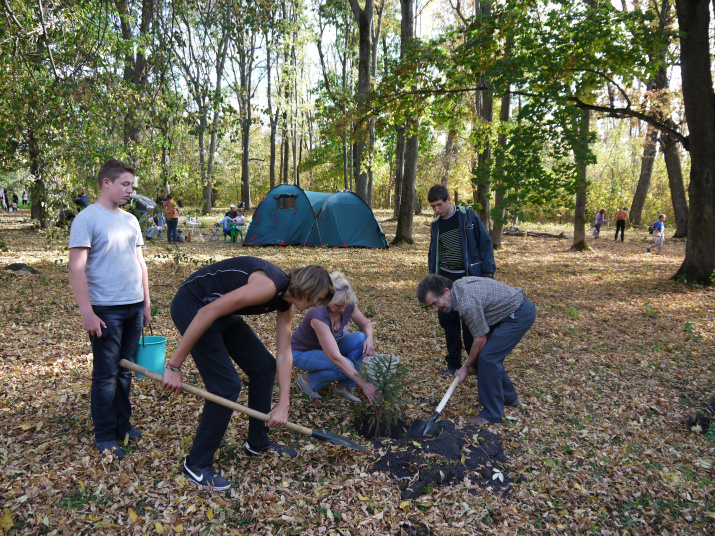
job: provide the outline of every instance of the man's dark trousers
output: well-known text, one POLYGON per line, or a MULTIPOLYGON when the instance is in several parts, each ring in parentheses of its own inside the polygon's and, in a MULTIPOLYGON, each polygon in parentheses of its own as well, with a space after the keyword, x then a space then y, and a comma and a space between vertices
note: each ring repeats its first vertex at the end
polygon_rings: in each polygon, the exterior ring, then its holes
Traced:
POLYGON ((520 341, 533 324, 536 317, 536 310, 534 304, 525 296, 522 304, 513 314, 509 315, 490 328, 485 346, 481 350, 478 360, 479 366, 477 379, 479 399, 482 408, 480 416, 492 422, 502 422, 504 404, 513 404, 518 400, 518 396, 503 364, 505 358, 520 341))
MULTIPOLYGON (((466 324, 460 320, 459 313, 453 310, 449 313, 438 312, 438 318, 440 326, 444 329, 447 349, 446 361, 448 369, 459 369, 462 365, 462 336, 464 343, 464 348, 468 354, 473 344, 473 337, 466 324)), ((465 276, 465 273, 453 273, 442 271, 439 274, 449 279, 453 282, 465 276)))

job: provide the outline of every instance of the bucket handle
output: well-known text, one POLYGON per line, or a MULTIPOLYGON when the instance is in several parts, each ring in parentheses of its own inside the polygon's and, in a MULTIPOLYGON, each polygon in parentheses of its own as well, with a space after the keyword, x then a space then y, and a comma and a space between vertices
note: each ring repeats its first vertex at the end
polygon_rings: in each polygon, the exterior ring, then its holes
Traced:
MULTIPOLYGON (((143 327, 141 336, 142 346, 145 347, 146 347, 145 340, 145 335, 144 333, 145 327, 143 327)), ((149 324, 149 327, 151 336, 153 336, 153 330, 151 324, 149 324)))

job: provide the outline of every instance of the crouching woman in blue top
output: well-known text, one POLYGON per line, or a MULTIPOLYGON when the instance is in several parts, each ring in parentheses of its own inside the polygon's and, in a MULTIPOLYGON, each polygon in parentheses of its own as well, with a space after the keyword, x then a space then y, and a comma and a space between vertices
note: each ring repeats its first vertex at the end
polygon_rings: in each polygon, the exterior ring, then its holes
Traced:
MULTIPOLYGON (((291 270, 288 275, 271 263, 255 257, 234 257, 211 265, 197 271, 181 284, 171 306, 171 317, 183 337, 166 365, 163 382, 163 388, 178 394, 182 384, 181 367, 190 352, 208 391, 233 401, 237 400, 241 387, 241 381, 232 360, 249 376, 248 407, 270 415, 268 423, 249 417, 249 430, 245 450, 250 456, 270 451, 295 457, 296 451, 269 442, 267 427, 282 428, 288 419, 292 363, 290 338, 294 307, 301 310, 329 302, 333 294, 332 282, 327 271, 317 264, 291 270), (269 313, 277 310, 276 329, 277 350, 275 359, 241 316, 269 313), (280 392, 277 406, 270 410, 276 370, 280 392)), ((213 469, 213 458, 227 429, 233 410, 206 400, 190 454, 184 461, 183 471, 189 480, 200 486, 218 490, 229 489, 230 483, 213 469)))
POLYGON ((310 309, 292 336, 291 343, 295 368, 307 371, 298 377, 297 384, 309 397, 318 399, 322 397, 316 392, 333 382, 339 382, 334 387, 334 393, 356 403, 361 401, 351 390, 356 384, 360 386, 370 403, 374 401, 376 394, 376 386, 356 375, 362 363, 364 356, 374 355, 373 329, 371 324, 356 305, 357 299, 343 273, 337 271, 330 274, 335 293, 329 305, 310 309), (348 333, 348 325, 351 319, 361 331, 348 333))

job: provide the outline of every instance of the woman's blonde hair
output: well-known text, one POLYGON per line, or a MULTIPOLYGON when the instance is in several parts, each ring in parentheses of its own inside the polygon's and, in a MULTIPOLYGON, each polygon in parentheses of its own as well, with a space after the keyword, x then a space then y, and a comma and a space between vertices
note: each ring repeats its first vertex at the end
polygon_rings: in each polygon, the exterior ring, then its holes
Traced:
POLYGON ((357 298, 352 289, 350 284, 344 274, 339 271, 335 271, 330 274, 334 290, 334 295, 330 303, 330 304, 339 306, 340 307, 349 305, 358 302, 357 298))
POLYGON ((334 290, 330 275, 324 267, 314 264, 290 270, 289 275, 290 281, 289 286, 290 294, 295 297, 312 301, 319 297, 323 292, 328 291, 322 303, 323 305, 327 305, 331 300, 334 294, 334 290))

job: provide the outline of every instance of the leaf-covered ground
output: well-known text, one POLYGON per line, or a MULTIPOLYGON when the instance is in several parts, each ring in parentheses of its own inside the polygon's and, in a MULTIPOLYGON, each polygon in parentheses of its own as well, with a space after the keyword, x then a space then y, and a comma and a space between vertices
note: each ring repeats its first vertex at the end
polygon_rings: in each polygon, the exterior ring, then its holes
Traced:
MULTIPOLYGON (((291 420, 317 429, 325 428, 363 442, 370 449, 362 454, 281 431, 273 439, 300 449, 297 460, 251 459, 241 452, 248 421, 235 414, 216 465, 235 485, 226 495, 199 491, 181 476, 180 461, 189 448, 203 401, 188 395, 168 396, 148 380, 133 382, 134 423, 145 436, 119 463, 94 452, 89 406, 91 357, 68 281, 66 237, 49 238, 32 228, 26 214, 0 215, 0 266, 24 261, 42 272, 35 276, 1 270, 0 361, 0 531, 9 534, 441 534, 712 534, 715 521, 714 476, 715 440, 687 429, 686 420, 715 397, 713 378, 715 290, 684 286, 669 279, 684 258, 684 244, 667 243, 663 257, 645 254, 647 232, 628 229, 626 242, 594 241, 592 253, 569 252, 570 240, 506 236, 504 248, 496 253, 498 280, 524 288, 539 310, 536 324, 505 362, 524 405, 508 409, 505 424, 489 429, 501 435, 512 479, 524 478, 507 497, 465 481, 410 500, 400 499, 399 483, 372 468, 380 454, 351 431, 349 403, 331 395, 313 403, 292 389, 291 420)), ((153 322, 155 334, 166 334, 170 351, 179 339, 167 312, 177 285, 200 265, 240 253, 258 255, 286 268, 317 262, 345 272, 355 285, 362 309, 374 322, 378 351, 397 355, 412 368, 415 380, 407 399, 407 420, 428 418, 450 382, 436 373, 443 368, 444 343, 434 313, 419 308, 414 297, 416 283, 426 272, 429 217, 415 219, 415 245, 386 250, 278 248, 248 249, 222 242, 184 243, 177 254, 160 241, 146 246, 153 303, 160 309, 153 322)), ((474 378, 457 389, 442 414, 460 429, 479 407, 474 378)), ((269 348, 275 347, 271 316, 251 321, 269 348)), ((200 384, 200 379, 189 365, 189 380, 200 384)), ((394 223, 384 224, 388 236, 394 232, 394 223)))

